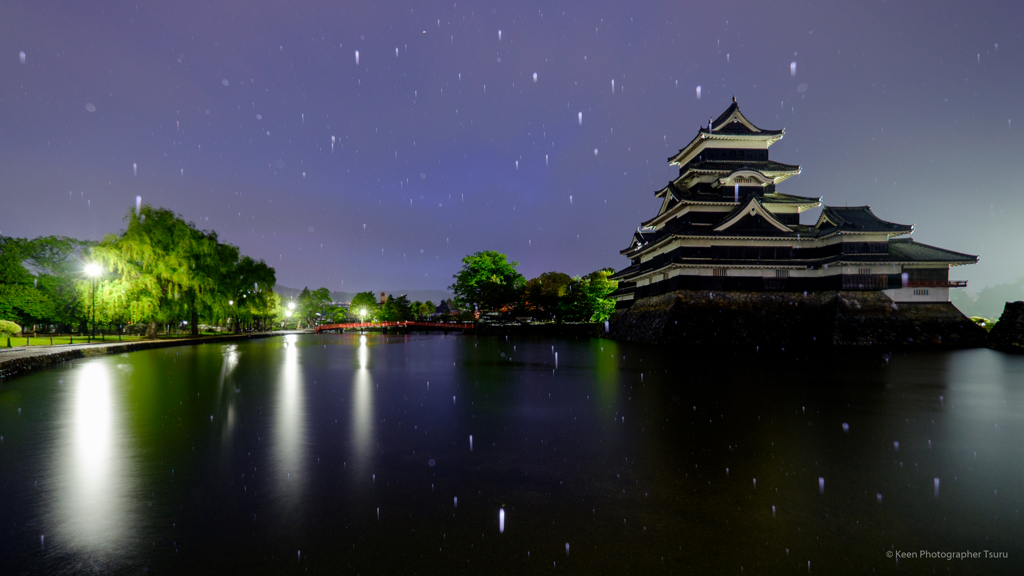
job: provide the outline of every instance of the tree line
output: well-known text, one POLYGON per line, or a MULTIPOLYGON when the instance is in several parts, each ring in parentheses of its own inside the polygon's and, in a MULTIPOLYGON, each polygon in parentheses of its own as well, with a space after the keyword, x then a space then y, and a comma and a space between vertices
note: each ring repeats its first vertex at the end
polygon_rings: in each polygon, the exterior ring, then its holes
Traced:
POLYGON ((107 326, 144 325, 146 335, 155 336, 161 325, 183 327, 196 336, 201 324, 220 326, 230 325, 234 329, 266 329, 274 319, 281 301, 274 292, 275 270, 264 262, 241 254, 238 247, 220 241, 215 231, 201 230, 170 210, 143 205, 128 211, 125 229, 96 243, 55 236, 32 239, 0 237, 0 318, 25 325, 40 325, 57 332, 85 330, 92 320, 107 326), (97 275, 90 277, 85 271, 93 266, 97 275))
POLYGON ((455 281, 449 288, 460 306, 479 311, 496 311, 511 316, 524 316, 561 322, 604 322, 614 310, 615 301, 607 296, 617 288, 617 282, 609 279, 614 270, 609 268, 598 270, 584 276, 572 277, 562 272, 547 272, 527 281, 517 270, 518 262, 510 262, 505 254, 494 251, 482 251, 465 257, 462 261, 463 266, 453 277, 455 281))

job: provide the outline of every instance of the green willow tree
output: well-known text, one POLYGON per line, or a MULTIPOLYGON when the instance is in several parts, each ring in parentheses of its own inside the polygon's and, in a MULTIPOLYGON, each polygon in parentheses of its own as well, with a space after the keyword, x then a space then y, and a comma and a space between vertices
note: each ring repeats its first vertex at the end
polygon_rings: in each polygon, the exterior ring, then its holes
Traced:
POLYGON ((117 275, 106 283, 104 290, 120 291, 123 304, 122 313, 134 320, 148 323, 147 335, 156 336, 157 322, 186 317, 192 334, 198 336, 201 311, 209 318, 232 317, 237 328, 240 317, 253 317, 258 310, 266 314, 265 292, 272 292, 275 281, 274 269, 262 262, 246 257, 240 259, 237 247, 220 243, 215 232, 199 230, 170 210, 143 205, 139 210, 130 209, 126 216, 127 226, 119 235, 109 235, 92 250, 93 258, 117 275))

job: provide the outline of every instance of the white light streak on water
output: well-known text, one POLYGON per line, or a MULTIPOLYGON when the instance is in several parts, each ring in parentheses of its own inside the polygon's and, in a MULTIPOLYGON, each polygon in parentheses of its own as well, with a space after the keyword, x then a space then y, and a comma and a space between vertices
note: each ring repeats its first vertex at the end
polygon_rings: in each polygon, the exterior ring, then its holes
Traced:
POLYGON ((290 481, 292 472, 296 473, 296 478, 302 479, 303 459, 304 451, 301 447, 306 438, 305 389, 299 357, 298 336, 294 334, 284 336, 284 358, 280 375, 276 383, 274 427, 274 434, 271 435, 273 460, 279 482, 275 488, 283 502, 290 507, 299 505, 303 482, 290 481))
POLYGON ((111 554, 133 528, 134 523, 132 499, 128 497, 132 490, 131 479, 135 477, 126 449, 126 439, 131 436, 121 427, 117 382, 104 361, 97 359, 83 364, 77 371, 72 391, 67 397, 66 409, 71 426, 64 428, 59 443, 67 452, 58 456, 67 473, 56 478, 55 490, 52 494, 54 509, 53 525, 58 526, 58 540, 91 553, 111 554))

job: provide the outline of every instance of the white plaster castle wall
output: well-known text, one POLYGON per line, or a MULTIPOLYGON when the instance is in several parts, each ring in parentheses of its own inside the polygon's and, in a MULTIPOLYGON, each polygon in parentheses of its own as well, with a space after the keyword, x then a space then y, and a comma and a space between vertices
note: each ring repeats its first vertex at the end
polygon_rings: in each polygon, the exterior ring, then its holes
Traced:
POLYGON ((883 290, 887 296, 895 302, 913 303, 918 302, 924 303, 945 302, 949 302, 949 288, 945 287, 921 287, 917 288, 909 287, 904 288, 883 290))

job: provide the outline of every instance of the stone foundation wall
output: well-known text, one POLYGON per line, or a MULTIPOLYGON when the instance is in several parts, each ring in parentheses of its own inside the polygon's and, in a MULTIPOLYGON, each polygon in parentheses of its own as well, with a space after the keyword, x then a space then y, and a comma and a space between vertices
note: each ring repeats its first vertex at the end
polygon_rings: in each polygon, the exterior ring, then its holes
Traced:
POLYGON ((809 293, 795 292, 728 292, 678 291, 668 294, 640 299, 629 308, 616 312, 612 318, 610 336, 618 340, 709 347, 757 347, 765 349, 830 345, 985 346, 987 334, 949 303, 919 304, 896 304, 881 292, 830 291, 809 293))

